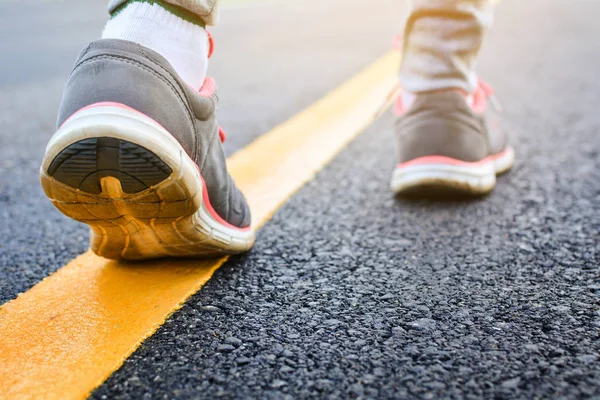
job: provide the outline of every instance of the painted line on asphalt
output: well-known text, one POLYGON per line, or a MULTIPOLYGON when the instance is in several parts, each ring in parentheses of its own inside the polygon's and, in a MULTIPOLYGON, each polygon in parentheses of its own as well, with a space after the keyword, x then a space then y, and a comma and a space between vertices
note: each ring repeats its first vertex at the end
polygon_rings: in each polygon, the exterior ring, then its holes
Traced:
MULTIPOLYGON (((82 399, 86 397, 109 377, 140 344, 157 330, 173 312, 180 308, 187 299, 201 288, 228 258, 204 261, 182 260, 165 260, 136 264, 121 263, 104 259, 87 252, 42 281, 25 293, 0 308, 0 398, 82 399)), ((234 179, 249 201, 256 227, 262 226, 283 203, 307 182, 343 148, 390 105, 397 83, 398 53, 390 52, 304 111, 264 135, 228 159, 228 166, 234 179)))

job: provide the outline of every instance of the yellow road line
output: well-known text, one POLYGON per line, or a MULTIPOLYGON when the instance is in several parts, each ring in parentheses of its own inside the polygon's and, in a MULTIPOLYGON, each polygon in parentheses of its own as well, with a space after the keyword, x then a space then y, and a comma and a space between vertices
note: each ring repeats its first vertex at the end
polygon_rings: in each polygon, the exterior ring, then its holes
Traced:
MULTIPOLYGON (((121 366, 124 360, 176 310, 207 281, 227 259, 204 261, 176 260, 158 261, 141 264, 129 264, 109 261, 87 252, 12 301, 0 307, 0 398, 80 399, 85 397, 121 366)), ((230 171, 250 203, 256 227, 263 225, 279 207, 374 119, 388 105, 395 87, 398 55, 390 52, 306 110, 261 137, 228 160, 230 171)))

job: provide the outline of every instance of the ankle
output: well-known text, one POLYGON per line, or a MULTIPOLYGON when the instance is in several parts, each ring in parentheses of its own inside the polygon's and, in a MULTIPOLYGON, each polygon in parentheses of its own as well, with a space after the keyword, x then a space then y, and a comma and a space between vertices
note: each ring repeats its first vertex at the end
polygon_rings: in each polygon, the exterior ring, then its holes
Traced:
POLYGON ((209 39, 203 23, 192 22, 189 15, 180 13, 179 7, 173 6, 163 7, 163 1, 132 0, 115 10, 105 28, 101 38, 111 38, 132 41, 155 51, 164 57, 173 67, 185 82, 194 88, 199 89, 203 83, 208 65, 209 39))
POLYGON ((138 3, 144 3, 150 5, 155 5, 159 6, 163 9, 176 16, 186 21, 204 28, 207 26, 201 17, 189 11, 184 8, 174 5, 162 0, 128 0, 121 5, 116 8, 110 13, 111 19, 117 16, 126 8, 131 4, 138 3))

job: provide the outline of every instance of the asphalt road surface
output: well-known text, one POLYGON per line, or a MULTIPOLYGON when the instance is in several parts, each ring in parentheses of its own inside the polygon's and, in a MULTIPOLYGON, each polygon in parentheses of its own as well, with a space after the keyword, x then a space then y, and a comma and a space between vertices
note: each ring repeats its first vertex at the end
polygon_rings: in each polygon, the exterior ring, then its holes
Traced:
MULTIPOLYGON (((600 135, 599 25, 600 3, 592 0, 507 0, 499 6, 495 26, 481 56, 479 71, 497 90, 519 160, 513 171, 500 179, 496 190, 487 198, 475 201, 395 200, 387 186, 395 161, 391 114, 384 115, 298 193, 262 228, 254 251, 231 260, 150 338, 93 394, 93 398, 241 398, 245 399, 342 398, 598 398, 600 392, 600 135)), ((0 84, 0 303, 13 299, 87 249, 87 228, 63 217, 44 197, 36 176, 44 147, 53 130, 61 89, 79 50, 101 31, 105 18, 103 1, 46 1, 0 2, 0 52, 2 56, 0 84)), ((283 1, 225 8, 216 34, 217 51, 210 67, 221 88, 220 120, 228 132, 227 153, 231 154, 277 124, 296 114, 391 48, 391 36, 400 30, 405 5, 395 0, 383 0, 376 5, 357 0, 283 1)))

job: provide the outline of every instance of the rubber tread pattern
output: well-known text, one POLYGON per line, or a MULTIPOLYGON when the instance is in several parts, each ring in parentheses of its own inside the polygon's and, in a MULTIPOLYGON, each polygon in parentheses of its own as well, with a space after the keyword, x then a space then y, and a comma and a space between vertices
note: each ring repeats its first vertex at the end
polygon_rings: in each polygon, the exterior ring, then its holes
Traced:
POLYGON ((121 183, 123 191, 128 194, 138 193, 167 179, 172 174, 172 169, 157 156, 146 148, 130 142, 120 139, 105 137, 85 139, 72 144, 61 151, 52 162, 48 169, 48 174, 57 180, 73 188, 92 194, 100 194, 102 190, 101 179, 110 176, 118 179, 121 183))

